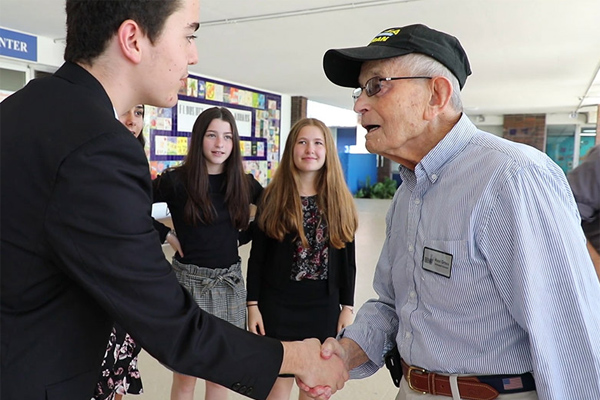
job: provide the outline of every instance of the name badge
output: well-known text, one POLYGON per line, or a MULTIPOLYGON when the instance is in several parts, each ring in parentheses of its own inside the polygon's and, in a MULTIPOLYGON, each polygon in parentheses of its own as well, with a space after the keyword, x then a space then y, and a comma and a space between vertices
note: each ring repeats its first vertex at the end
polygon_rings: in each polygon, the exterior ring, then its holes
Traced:
POLYGON ((452 264, 453 255, 448 253, 442 252, 431 248, 425 247, 423 255, 423 261, 422 268, 426 270, 448 278, 450 278, 451 274, 452 264))

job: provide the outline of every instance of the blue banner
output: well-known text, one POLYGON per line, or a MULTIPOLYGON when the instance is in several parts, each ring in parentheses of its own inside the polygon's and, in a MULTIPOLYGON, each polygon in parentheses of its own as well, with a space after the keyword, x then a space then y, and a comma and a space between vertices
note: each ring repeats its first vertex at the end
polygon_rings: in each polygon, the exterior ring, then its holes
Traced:
POLYGON ((0 28, 0 55, 26 60, 37 62, 37 37, 0 28))

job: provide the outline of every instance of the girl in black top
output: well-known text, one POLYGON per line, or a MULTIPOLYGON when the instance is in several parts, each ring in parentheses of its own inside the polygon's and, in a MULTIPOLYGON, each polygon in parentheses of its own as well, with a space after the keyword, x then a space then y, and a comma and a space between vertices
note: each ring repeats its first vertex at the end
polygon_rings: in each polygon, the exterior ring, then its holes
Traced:
MULTIPOLYGON (((153 182, 154 201, 167 203, 177 235, 168 235, 168 241, 176 250, 172 263, 179 282, 189 290, 201 308, 241 328, 246 329, 245 301, 246 295, 238 250, 240 231, 247 229, 250 217, 250 204, 255 203, 263 189, 250 174, 246 175, 243 169, 239 137, 234 117, 227 108, 215 107, 202 112, 194 123, 189 151, 182 165, 161 174, 153 182)), ((193 399, 196 378, 175 373, 171 393, 171 400, 193 399)), ((228 389, 207 381, 205 400, 223 400, 228 398, 228 389)))
MULTIPOLYGON (((259 205, 250 258, 248 264, 247 282, 248 292, 247 301, 249 330, 255 333, 289 341, 316 337, 322 341, 337 334, 340 330, 352 322, 356 266, 355 267, 354 236, 358 222, 353 199, 346 185, 332 135, 329 130, 321 121, 314 119, 302 119, 293 126, 287 139, 283 156, 273 180, 265 190, 259 205)), ((293 382, 292 378, 278 378, 268 400, 289 399, 293 382)), ((302 390, 299 399, 309 399, 302 390)))

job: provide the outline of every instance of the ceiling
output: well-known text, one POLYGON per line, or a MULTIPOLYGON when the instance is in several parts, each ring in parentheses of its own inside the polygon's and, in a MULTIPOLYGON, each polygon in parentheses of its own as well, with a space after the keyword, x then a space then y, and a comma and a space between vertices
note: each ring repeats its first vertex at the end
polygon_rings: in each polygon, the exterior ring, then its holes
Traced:
MULTIPOLYGON (((600 0, 407 0, 403 1, 285 0, 201 0, 200 27, 197 42, 200 62, 190 68, 191 73, 278 93, 306 97, 311 100, 348 109, 352 107, 350 89, 337 87, 327 80, 322 69, 322 57, 327 49, 366 45, 375 35, 386 28, 421 23, 458 37, 469 56, 473 72, 463 90, 463 100, 467 113, 487 115, 522 113, 565 113, 598 109, 587 104, 600 104, 600 0)), ((0 0, 0 26, 36 35, 62 40, 65 36, 64 0, 0 0)))

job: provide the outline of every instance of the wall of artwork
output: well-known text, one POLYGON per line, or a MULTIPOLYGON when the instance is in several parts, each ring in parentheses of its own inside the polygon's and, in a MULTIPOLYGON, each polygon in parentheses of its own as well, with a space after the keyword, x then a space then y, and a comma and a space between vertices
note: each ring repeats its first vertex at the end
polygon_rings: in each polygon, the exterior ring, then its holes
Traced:
POLYGON ((230 109, 235 117, 241 141, 240 145, 246 171, 253 174, 264 187, 269 183, 278 164, 280 147, 282 97, 279 95, 193 75, 187 78, 187 85, 181 89, 178 98, 178 104, 172 108, 146 107, 144 134, 147 142, 146 149, 153 179, 165 169, 179 165, 187 153, 193 125, 198 115, 205 109, 216 106, 221 106, 230 109))

